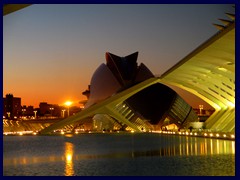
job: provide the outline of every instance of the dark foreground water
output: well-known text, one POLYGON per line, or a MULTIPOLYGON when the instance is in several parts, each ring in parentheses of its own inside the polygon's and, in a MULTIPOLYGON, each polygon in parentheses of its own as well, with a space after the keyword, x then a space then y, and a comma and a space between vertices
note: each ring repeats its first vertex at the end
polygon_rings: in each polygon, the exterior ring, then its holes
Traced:
POLYGON ((157 134, 137 134, 117 133, 115 134, 88 134, 49 136, 3 136, 3 175, 6 176, 126 176, 220 176, 235 176, 235 141, 215 139, 157 134))

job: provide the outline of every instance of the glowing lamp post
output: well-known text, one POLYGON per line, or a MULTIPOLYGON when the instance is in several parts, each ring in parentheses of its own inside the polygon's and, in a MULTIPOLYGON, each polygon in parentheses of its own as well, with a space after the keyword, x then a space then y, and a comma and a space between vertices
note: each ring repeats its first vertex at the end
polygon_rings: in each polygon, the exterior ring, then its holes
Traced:
POLYGON ((12 113, 8 112, 7 113, 9 120, 10 118, 10 114, 12 113))
POLYGON ((199 105, 200 113, 200 115, 202 115, 203 105, 199 105))
POLYGON ((66 102, 65 103, 65 104, 68 108, 68 118, 69 116, 69 107, 71 106, 72 102, 68 101, 66 102))
POLYGON ((64 110, 62 110, 63 117, 64 119, 65 108, 64 110))
POLYGON ((35 116, 35 120, 37 118, 37 114, 36 116, 37 112, 36 109, 34 112, 35 116))

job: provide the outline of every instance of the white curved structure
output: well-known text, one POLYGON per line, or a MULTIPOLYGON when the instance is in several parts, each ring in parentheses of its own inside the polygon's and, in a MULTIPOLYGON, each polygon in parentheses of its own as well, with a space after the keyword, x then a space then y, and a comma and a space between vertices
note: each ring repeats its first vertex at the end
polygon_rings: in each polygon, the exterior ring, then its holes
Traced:
MULTIPOLYGON (((154 84, 160 83, 165 84, 171 84, 188 91, 194 94, 204 100, 215 108, 215 112, 205 123, 206 128, 216 131, 227 132, 235 132, 235 21, 229 21, 228 25, 223 27, 218 33, 200 46, 159 78, 152 77, 135 85, 125 89, 113 95, 110 94, 118 89, 118 82, 113 82, 116 86, 103 94, 93 95, 89 98, 90 100, 87 108, 73 116, 69 117, 46 128, 41 131, 42 134, 49 133, 55 129, 63 127, 66 125, 84 121, 85 118, 92 117, 96 114, 107 114, 125 124, 132 129, 136 131, 141 131, 141 125, 129 122, 129 114, 124 113, 129 111, 128 106, 124 103, 128 98, 149 87, 154 84)), ((124 69, 116 69, 115 66, 118 61, 112 61, 111 54, 107 59, 111 66, 113 71, 117 74, 123 73, 125 76, 117 76, 118 81, 124 85, 126 85, 130 82, 129 78, 131 74, 124 74, 125 73, 124 69)), ((96 86, 90 88, 97 93, 98 86, 97 78, 98 70, 104 71, 104 75, 109 76, 109 71, 102 64, 95 73, 91 83, 96 82, 96 86)), ((141 79, 141 76, 135 79, 141 79)), ((132 55, 137 57, 137 54, 132 55)), ((145 126, 146 130, 149 127, 145 126)))
POLYGON ((109 69, 105 64, 101 64, 96 70, 93 75, 91 81, 91 91, 89 99, 86 104, 85 107, 86 108, 105 99, 109 97, 116 92, 121 88, 121 86, 109 69))
POLYGON ((235 22, 233 21, 214 36, 204 43, 169 70, 161 76, 161 83, 170 84, 186 90, 199 97, 215 108, 215 112, 205 123, 207 129, 212 129, 217 131, 230 132, 234 132, 235 128, 235 22))

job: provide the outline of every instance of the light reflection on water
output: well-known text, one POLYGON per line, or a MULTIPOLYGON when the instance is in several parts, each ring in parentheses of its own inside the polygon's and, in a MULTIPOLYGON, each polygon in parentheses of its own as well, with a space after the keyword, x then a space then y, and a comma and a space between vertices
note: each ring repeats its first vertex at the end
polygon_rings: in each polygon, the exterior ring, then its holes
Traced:
MULTIPOLYGON (((192 158, 200 156, 207 157, 205 156, 226 155, 235 155, 235 141, 217 139, 201 138, 195 137, 153 136, 152 138, 146 137, 151 135, 135 135, 126 135, 109 137, 100 135, 91 135, 77 136, 70 136, 68 135, 64 137, 57 136, 53 139, 50 137, 38 136, 38 140, 31 137, 25 137, 31 147, 27 147, 28 143, 21 147, 17 145, 19 140, 18 137, 4 137, 4 157, 3 159, 4 175, 19 175, 10 172, 12 171, 8 168, 18 168, 26 166, 40 165, 48 163, 53 164, 64 164, 63 175, 68 176, 78 175, 75 169, 80 169, 79 162, 87 161, 92 162, 92 160, 99 161, 105 160, 111 162, 111 159, 116 160, 145 158, 150 157, 154 158, 169 157, 190 157, 192 158), (15 148, 20 148, 19 151, 14 152, 14 146, 9 144, 13 142, 17 143, 15 148), (34 149, 36 150, 23 153, 27 148, 34 149), (53 146, 49 145, 57 142, 58 141, 59 145, 53 146), (39 142, 39 144, 34 147, 34 141, 39 142), (44 142, 46 146, 40 144, 44 142), (152 142, 148 141, 152 139, 152 142)), ((235 172, 235 168, 233 168, 231 176, 235 172)), ((52 172, 55 175, 59 175, 52 172)))
POLYGON ((75 145, 71 144, 73 143, 65 142, 65 174, 66 176, 70 176, 74 175, 73 159, 72 159, 73 157, 73 152, 74 154, 73 146, 75 145))

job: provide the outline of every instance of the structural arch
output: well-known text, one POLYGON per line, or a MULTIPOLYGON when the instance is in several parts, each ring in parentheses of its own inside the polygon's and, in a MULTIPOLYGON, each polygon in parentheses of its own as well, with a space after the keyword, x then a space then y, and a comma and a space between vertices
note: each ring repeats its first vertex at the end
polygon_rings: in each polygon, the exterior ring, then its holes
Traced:
POLYGON ((229 132, 235 131, 235 21, 231 21, 229 24, 208 40, 184 58, 160 77, 162 83, 176 86, 189 92, 190 92, 199 97, 215 108, 214 114, 205 122, 206 128, 218 131, 229 132))

